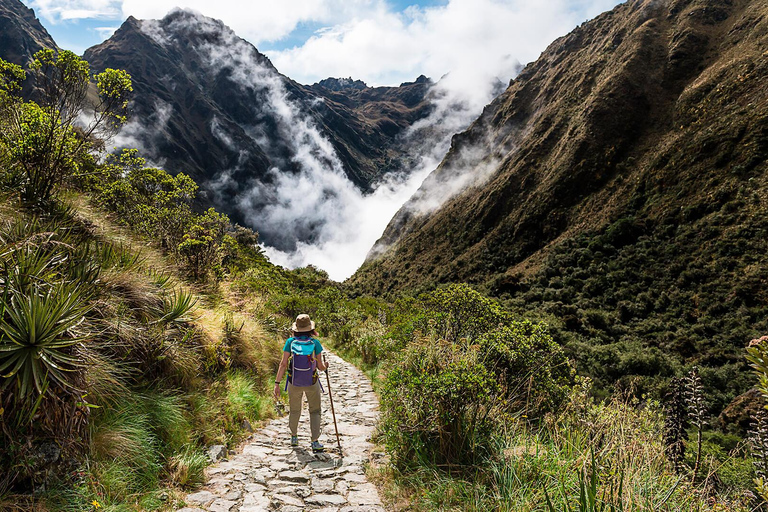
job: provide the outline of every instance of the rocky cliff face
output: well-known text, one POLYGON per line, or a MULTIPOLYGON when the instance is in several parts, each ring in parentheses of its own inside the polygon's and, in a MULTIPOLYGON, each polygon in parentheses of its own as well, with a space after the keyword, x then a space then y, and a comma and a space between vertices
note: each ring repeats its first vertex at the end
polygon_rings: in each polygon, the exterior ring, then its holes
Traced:
MULTIPOLYGON (((134 79, 133 124, 124 130, 122 144, 140 146, 149 158, 173 172, 187 172, 201 184, 208 202, 228 213, 237 221, 259 228, 248 216, 277 199, 254 189, 253 184, 279 180, 282 173, 300 173, 313 166, 336 170, 362 190, 367 190, 387 172, 398 169, 396 163, 401 150, 397 140, 405 129, 431 112, 427 96, 431 83, 423 79, 397 88, 369 88, 360 81, 329 79, 313 86, 303 86, 280 74, 266 57, 218 21, 178 9, 160 21, 142 21, 131 18, 106 42, 90 49, 84 55, 96 72, 108 67, 126 69, 134 79)), ((298 234, 304 240, 312 240, 312 232, 298 234)))

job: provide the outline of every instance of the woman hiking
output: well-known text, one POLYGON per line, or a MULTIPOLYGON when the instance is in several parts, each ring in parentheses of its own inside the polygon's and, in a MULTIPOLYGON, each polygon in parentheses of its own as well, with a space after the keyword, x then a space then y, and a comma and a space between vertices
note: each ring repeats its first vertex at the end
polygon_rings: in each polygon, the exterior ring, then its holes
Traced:
POLYGON ((281 381, 287 370, 288 374, 286 385, 289 397, 289 426, 291 433, 290 446, 299 446, 297 432, 302 406, 302 396, 306 394, 310 414, 311 448, 315 453, 324 451, 324 447, 319 441, 321 425, 321 388, 316 370, 326 370, 326 365, 320 357, 323 348, 319 340, 315 338, 318 334, 315 329, 315 322, 306 314, 299 314, 291 327, 292 335, 286 342, 283 349, 283 353, 275 381, 274 394, 275 399, 279 400, 281 381))

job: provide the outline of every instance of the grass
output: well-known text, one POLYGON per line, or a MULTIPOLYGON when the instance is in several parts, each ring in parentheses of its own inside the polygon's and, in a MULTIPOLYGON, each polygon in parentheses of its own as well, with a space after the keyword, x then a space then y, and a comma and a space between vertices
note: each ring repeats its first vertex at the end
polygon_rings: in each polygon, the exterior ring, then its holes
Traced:
POLYGON ((242 423, 245 419, 252 423, 260 420, 268 416, 271 404, 265 390, 259 390, 252 380, 243 371, 231 371, 225 376, 226 382, 226 397, 228 416, 232 419, 242 423))
POLYGON ((723 460, 710 459, 706 467, 712 479, 693 485, 689 474, 674 474, 664 454, 661 411, 653 403, 640 404, 631 400, 613 400, 607 403, 596 403, 582 395, 573 397, 567 409, 557 416, 550 415, 541 424, 511 423, 508 431, 499 435, 494 456, 482 465, 452 473, 436 467, 380 468, 372 475, 384 488, 384 495, 392 508, 398 509, 406 501, 413 510, 517 511, 610 512, 647 510, 660 511, 753 511, 747 487, 748 475, 743 474, 740 488, 723 485, 722 479, 734 466, 735 458, 744 461, 742 468, 751 465, 744 457, 727 457, 723 460))

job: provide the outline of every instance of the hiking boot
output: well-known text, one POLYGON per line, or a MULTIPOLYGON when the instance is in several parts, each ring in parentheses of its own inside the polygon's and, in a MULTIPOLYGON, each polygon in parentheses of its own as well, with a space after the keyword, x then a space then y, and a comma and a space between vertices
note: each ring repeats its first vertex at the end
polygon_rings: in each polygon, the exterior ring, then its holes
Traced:
POLYGON ((318 441, 312 441, 311 446, 313 452, 316 453, 320 453, 324 452, 324 446, 318 441))
POLYGON ((290 445, 293 447, 295 447, 299 445, 299 441, 297 436, 291 436, 290 441, 290 445))

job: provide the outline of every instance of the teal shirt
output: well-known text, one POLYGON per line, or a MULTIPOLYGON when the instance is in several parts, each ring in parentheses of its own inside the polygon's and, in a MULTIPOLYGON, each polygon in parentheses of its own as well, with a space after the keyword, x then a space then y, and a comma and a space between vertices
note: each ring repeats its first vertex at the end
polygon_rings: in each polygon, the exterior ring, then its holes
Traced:
MULTIPOLYGON (((314 354, 318 355, 324 350, 319 340, 312 338, 308 336, 297 336, 294 338, 289 338, 286 342, 284 348, 284 352, 291 352, 291 342, 295 339, 309 340, 311 339, 314 343, 314 347, 311 352, 305 353, 300 354, 303 355, 309 355, 314 354)), ((303 352, 305 349, 303 346, 298 345, 303 352)), ((309 345, 307 345, 306 349, 311 349, 309 345)))

